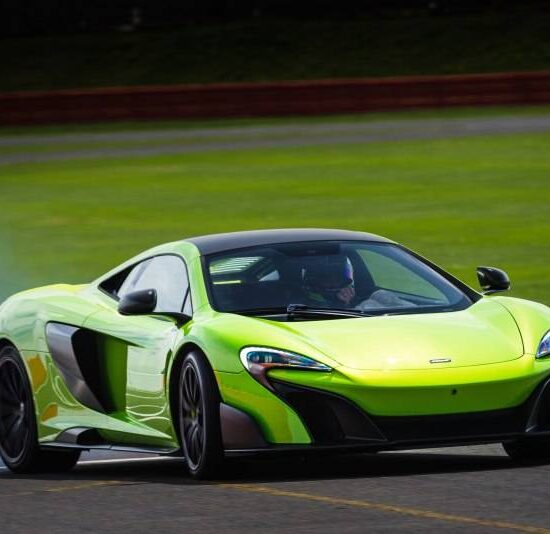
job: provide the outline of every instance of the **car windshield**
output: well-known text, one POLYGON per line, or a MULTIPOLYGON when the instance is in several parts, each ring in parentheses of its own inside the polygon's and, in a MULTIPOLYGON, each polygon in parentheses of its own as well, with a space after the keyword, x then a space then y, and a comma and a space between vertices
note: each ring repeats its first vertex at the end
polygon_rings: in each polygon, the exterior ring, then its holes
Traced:
POLYGON ((345 242, 321 241, 266 245, 208 255, 205 259, 205 270, 211 303, 214 309, 225 312, 265 315, 285 314, 289 307, 310 310, 348 310, 367 315, 395 313, 423 313, 464 309, 473 302, 453 281, 398 245, 374 242, 349 241, 345 242))

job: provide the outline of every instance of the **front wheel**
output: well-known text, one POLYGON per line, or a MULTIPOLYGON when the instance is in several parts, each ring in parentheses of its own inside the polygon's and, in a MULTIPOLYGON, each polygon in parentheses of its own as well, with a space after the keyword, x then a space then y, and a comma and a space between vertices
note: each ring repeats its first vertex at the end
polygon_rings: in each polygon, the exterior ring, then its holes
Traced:
POLYGON ((532 438, 528 440, 516 440, 502 443, 503 447, 512 460, 523 463, 533 463, 550 462, 550 440, 546 439, 534 439, 532 438))
POLYGON ((14 473, 53 472, 69 471, 77 462, 80 455, 80 451, 47 451, 41 450, 38 441, 35 411, 32 392, 25 367, 17 350, 12 345, 0 349, 0 455, 8 468, 14 473))
POLYGON ((193 478, 210 478, 217 473, 223 462, 223 451, 220 421, 220 395, 214 374, 206 359, 199 351, 190 352, 185 358, 181 370, 179 384, 180 399, 179 406, 179 420, 180 438, 188 469, 193 478))

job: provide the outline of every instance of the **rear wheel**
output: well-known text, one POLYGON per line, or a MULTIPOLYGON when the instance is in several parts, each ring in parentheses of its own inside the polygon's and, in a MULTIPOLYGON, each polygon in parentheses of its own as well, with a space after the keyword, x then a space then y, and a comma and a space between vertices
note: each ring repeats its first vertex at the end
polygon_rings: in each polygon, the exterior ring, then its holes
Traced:
POLYGON ((186 356, 182 365, 179 384, 180 399, 179 406, 179 425, 181 442, 189 472, 194 478, 209 478, 216 475, 223 462, 223 450, 220 425, 220 395, 213 372, 203 355, 197 351, 193 351, 186 356))
POLYGON ((528 440, 516 440, 508 442, 504 442, 502 445, 507 454, 515 461, 525 463, 550 462, 550 440, 546 439, 530 439, 528 440))
POLYGON ((44 451, 39 448, 33 398, 25 367, 18 352, 14 347, 8 346, 0 350, 0 455, 8 468, 15 473, 29 473, 41 471, 57 472, 70 470, 78 462, 80 451, 44 451))

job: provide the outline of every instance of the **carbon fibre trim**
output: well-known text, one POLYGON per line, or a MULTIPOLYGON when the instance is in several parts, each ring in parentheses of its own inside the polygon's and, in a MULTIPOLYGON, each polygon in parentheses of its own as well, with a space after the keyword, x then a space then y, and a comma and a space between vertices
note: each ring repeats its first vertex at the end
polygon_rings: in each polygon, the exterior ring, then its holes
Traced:
POLYGON ((354 231, 330 229, 285 229, 257 230, 209 235, 188 238, 184 240, 194 244, 199 250, 202 255, 206 255, 230 250, 271 244, 316 241, 344 240, 349 241, 365 241, 385 243, 392 243, 388 239, 372 234, 354 231))
POLYGON ((220 407, 220 417, 223 445, 226 450, 237 449, 260 449, 268 446, 258 425, 250 416, 242 411, 221 402, 220 407))
POLYGON ((180 455, 181 450, 179 448, 161 447, 135 444, 112 443, 105 441, 98 430, 94 428, 84 427, 75 427, 66 430, 57 436, 56 441, 42 443, 40 448, 47 449, 53 448, 60 449, 101 450, 111 450, 144 453, 152 453, 164 455, 180 455))
POLYGON ((56 442, 72 445, 87 446, 98 446, 105 445, 106 443, 96 429, 84 427, 76 427, 68 429, 63 432, 56 438, 56 442))

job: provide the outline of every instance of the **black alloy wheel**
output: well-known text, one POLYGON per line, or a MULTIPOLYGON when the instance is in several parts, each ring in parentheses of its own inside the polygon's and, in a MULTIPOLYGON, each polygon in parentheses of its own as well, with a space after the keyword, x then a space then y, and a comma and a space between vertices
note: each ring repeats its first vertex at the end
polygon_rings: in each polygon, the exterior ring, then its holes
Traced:
POLYGON ((196 478, 209 478, 216 474, 223 460, 223 450, 220 426, 220 397, 216 381, 213 372, 204 356, 198 352, 191 352, 185 357, 181 370, 179 386, 180 396, 180 437, 188 469, 191 475, 196 478))
POLYGON ((8 468, 15 473, 52 472, 64 472, 73 468, 80 456, 80 451, 71 449, 49 450, 41 449, 38 440, 37 427, 32 392, 26 369, 18 352, 13 346, 9 345, 0 349, 0 455, 8 468))
POLYGON ((184 368, 182 379, 182 394, 183 432, 187 453, 187 461, 193 469, 200 464, 202 457, 205 438, 204 433, 203 404, 203 400, 196 371, 192 365, 189 365, 184 368))
POLYGON ((32 402, 24 382, 24 378, 19 367, 11 359, 5 359, 0 362, 0 450, 4 458, 10 462, 16 463, 24 453, 28 445, 30 434, 32 402))

